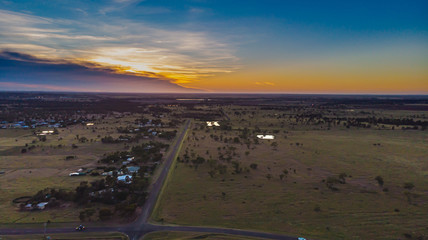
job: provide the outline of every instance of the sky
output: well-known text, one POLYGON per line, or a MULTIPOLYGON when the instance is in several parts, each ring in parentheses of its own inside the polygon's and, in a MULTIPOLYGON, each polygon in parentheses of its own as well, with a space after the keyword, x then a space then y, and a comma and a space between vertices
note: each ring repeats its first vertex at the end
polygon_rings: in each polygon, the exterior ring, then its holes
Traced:
POLYGON ((105 0, 101 1, 93 0, 0 0, 0 90, 13 91, 73 91, 96 92, 177 92, 274 93, 400 94, 428 94, 428 0, 357 1, 279 0, 105 0))

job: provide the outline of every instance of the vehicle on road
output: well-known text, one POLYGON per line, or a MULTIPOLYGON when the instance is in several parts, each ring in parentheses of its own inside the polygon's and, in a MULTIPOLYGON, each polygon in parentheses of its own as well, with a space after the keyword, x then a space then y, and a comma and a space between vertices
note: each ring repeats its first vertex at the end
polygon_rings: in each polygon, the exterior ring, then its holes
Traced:
POLYGON ((77 231, 82 231, 86 230, 85 226, 81 225, 80 225, 74 229, 77 231))

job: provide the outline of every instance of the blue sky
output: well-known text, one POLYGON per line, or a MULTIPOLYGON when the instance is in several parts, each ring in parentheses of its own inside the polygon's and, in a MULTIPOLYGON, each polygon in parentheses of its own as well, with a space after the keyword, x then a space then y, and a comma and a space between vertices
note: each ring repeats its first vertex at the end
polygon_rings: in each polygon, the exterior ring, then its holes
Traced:
MULTIPOLYGON (((395 87, 412 81, 414 87, 407 89, 406 93, 428 93, 427 81, 428 49, 428 1, 274 1, 176 0, 117 0, 95 1, 72 0, 58 1, 20 1, 0 0, 0 51, 13 52, 34 56, 33 62, 49 61, 50 68, 44 67, 44 78, 13 74, 11 68, 0 75, 0 89, 11 90, 42 90, 51 85, 78 91, 84 89, 99 91, 112 91, 117 88, 113 79, 118 79, 116 83, 124 91, 171 91, 183 89, 204 91, 237 92, 318 92, 309 86, 332 86, 328 88, 319 87, 319 92, 385 92, 398 93, 400 89, 384 87, 392 80, 395 87), (58 64, 78 65, 92 73, 85 75, 54 71, 58 64), (111 75, 105 88, 99 87, 100 77, 91 77, 98 72, 102 76, 111 75), (372 89, 366 86, 369 81, 379 83, 372 89), (339 75, 334 71, 338 68, 346 69, 339 75), (358 78, 367 79, 359 87, 358 78), (305 85, 297 85, 302 78, 306 81, 305 85), (399 72, 387 73, 387 69, 395 69, 399 72), (373 62, 374 67, 367 67, 367 62, 373 62), (133 79, 140 77, 141 81, 130 80, 129 74, 133 79), (32 87, 23 88, 24 84, 31 84, 32 87)), ((24 69, 29 64, 21 64, 15 59, 11 59, 15 69, 24 69)), ((4 62, 10 54, 3 54, 4 62)))

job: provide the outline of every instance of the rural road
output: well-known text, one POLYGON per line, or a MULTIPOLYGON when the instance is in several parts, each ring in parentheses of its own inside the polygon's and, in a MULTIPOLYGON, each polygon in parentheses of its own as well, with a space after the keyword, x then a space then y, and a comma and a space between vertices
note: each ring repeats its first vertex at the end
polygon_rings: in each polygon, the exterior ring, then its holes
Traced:
MULTIPOLYGON (((147 222, 155 206, 161 190, 175 157, 179 150, 190 124, 190 120, 187 120, 183 130, 178 137, 176 142, 171 151, 166 158, 163 168, 155 183, 153 183, 152 188, 146 201, 143 207, 143 211, 136 221, 130 224, 124 226, 108 227, 98 227, 88 228, 85 232, 121 232, 127 234, 130 240, 137 240, 146 234, 151 232, 162 231, 200 232, 207 233, 228 234, 269 239, 288 240, 297 240, 297 237, 286 236, 277 234, 243 230, 211 227, 187 226, 159 225, 151 224, 147 222)), ((13 228, 5 229, 0 228, 0 236, 5 235, 44 234, 44 230, 42 228, 34 229, 25 229, 13 228)), ((69 233, 76 231, 72 228, 47 228, 46 234, 63 233, 69 233)))

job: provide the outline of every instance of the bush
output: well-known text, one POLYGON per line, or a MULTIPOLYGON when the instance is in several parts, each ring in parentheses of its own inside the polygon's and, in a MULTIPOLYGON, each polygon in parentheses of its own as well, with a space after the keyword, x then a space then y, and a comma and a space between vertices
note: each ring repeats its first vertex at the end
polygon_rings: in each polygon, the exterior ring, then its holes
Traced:
POLYGON ((320 212, 321 210, 320 206, 318 205, 317 204, 314 208, 315 213, 316 212, 320 212))
POLYGON ((346 173, 341 173, 339 176, 339 183, 344 184, 346 183, 346 179, 347 175, 346 173))
POLYGON ((330 190, 334 191, 338 191, 338 188, 335 187, 334 184, 342 183, 341 182, 337 177, 333 176, 329 176, 325 181, 326 185, 330 190))
POLYGON ((384 182, 383 178, 381 176, 377 176, 375 179, 381 187, 382 185, 383 187, 384 182))
POLYGON ((405 182, 407 183, 404 183, 403 187, 406 189, 409 189, 410 190, 414 188, 415 187, 413 183, 409 182, 405 182))
POLYGON ((79 217, 80 221, 84 221, 86 216, 85 212, 83 211, 82 211, 79 213, 79 217))
POLYGON ((252 163, 250 166, 251 169, 256 170, 258 166, 258 164, 252 163))
POLYGON ((111 210, 107 208, 104 208, 100 210, 99 213, 99 219, 103 221, 110 219, 110 218, 112 215, 112 214, 111 210))

